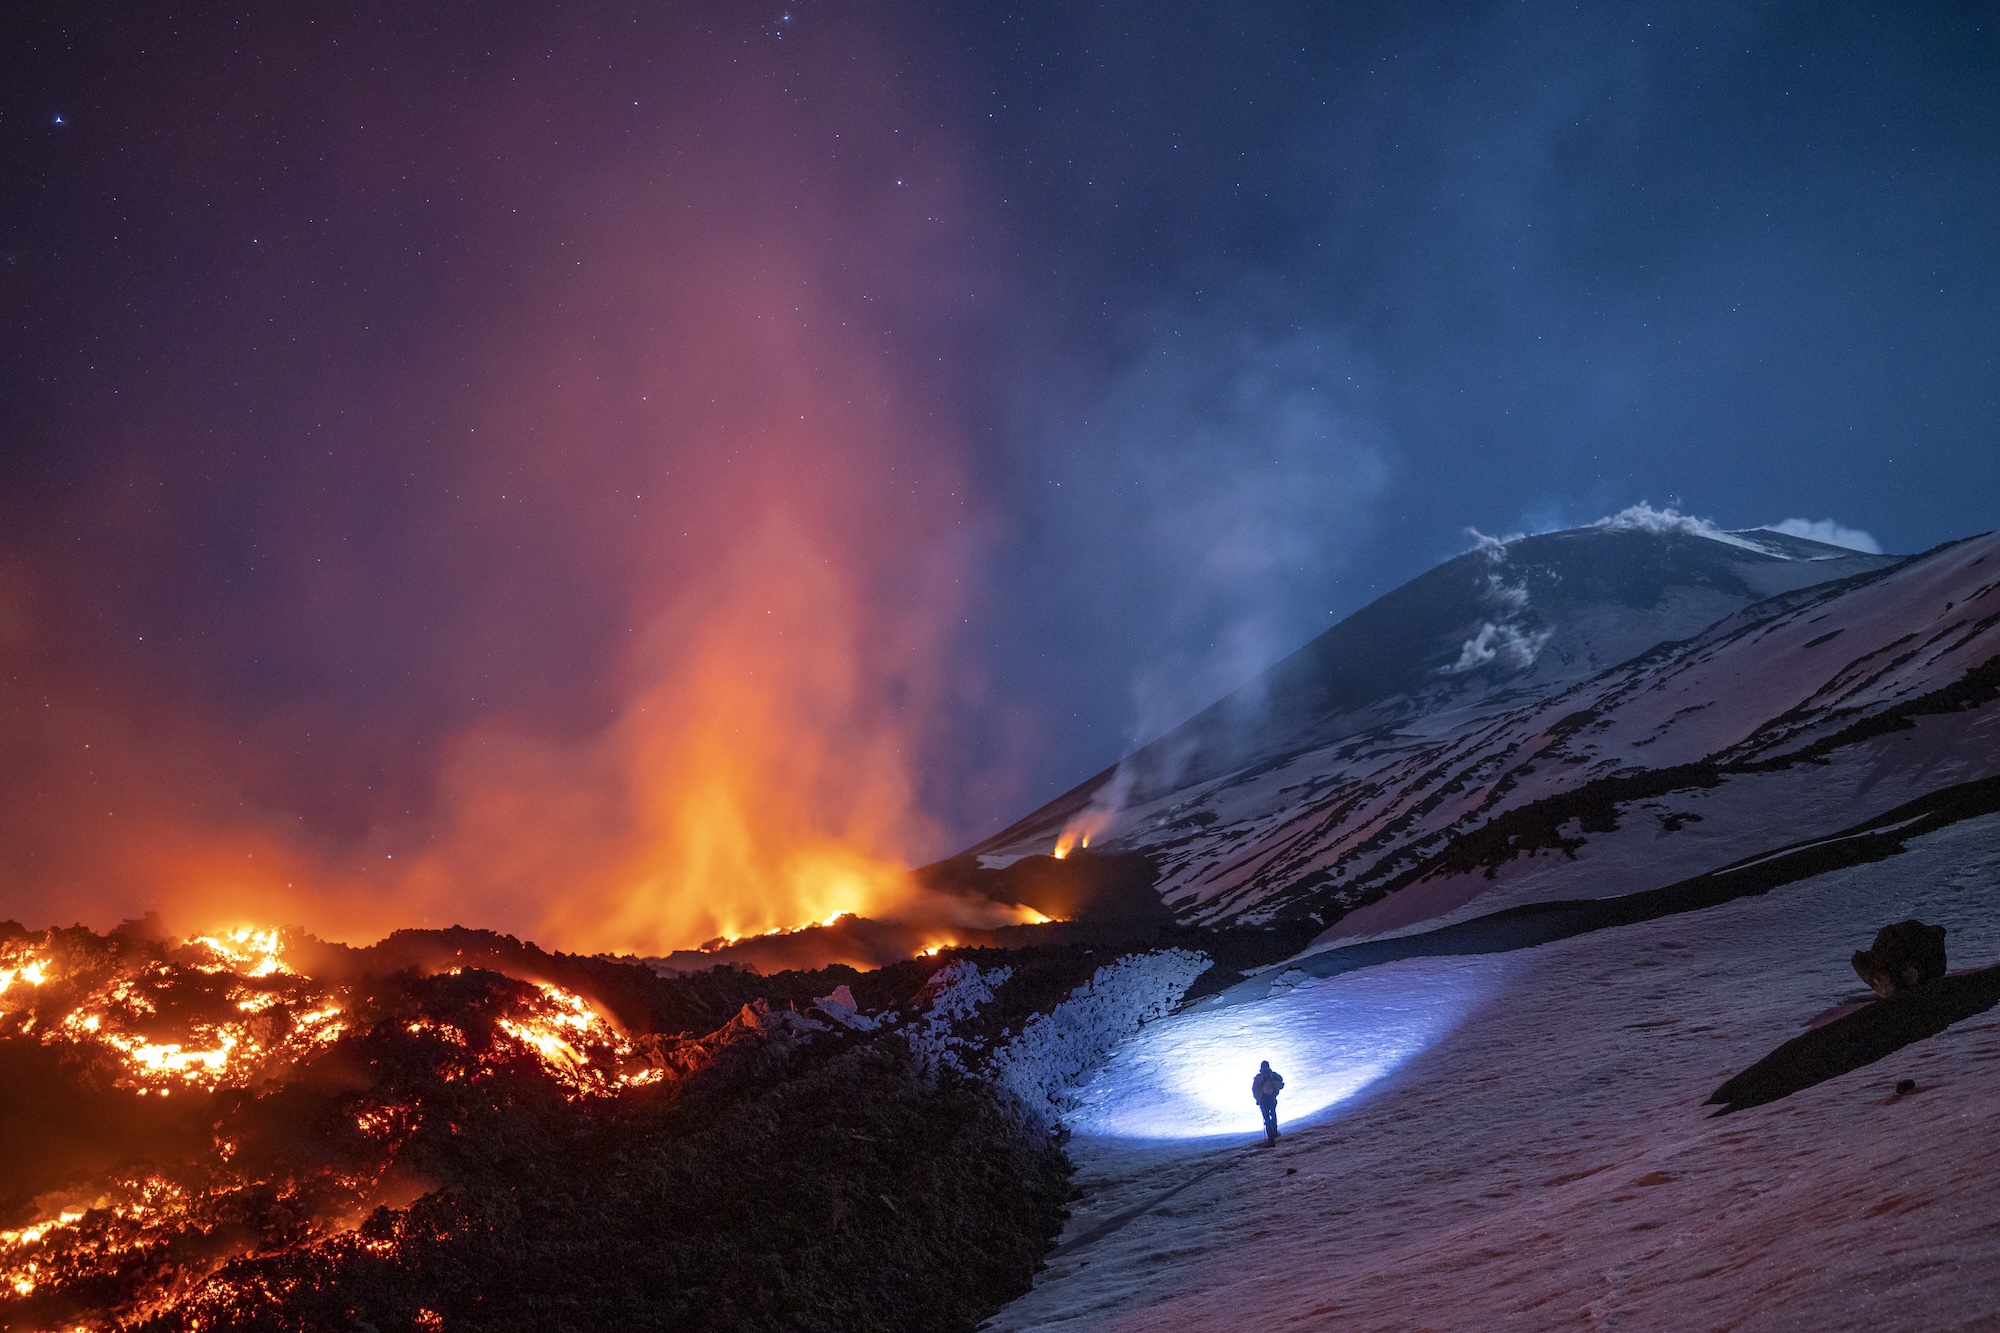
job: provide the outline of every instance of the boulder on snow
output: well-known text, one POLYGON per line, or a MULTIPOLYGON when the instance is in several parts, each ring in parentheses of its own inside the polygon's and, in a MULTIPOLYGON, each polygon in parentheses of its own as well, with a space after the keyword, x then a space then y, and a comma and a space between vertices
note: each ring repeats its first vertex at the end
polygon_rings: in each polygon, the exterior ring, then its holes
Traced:
POLYGON ((1723 1114, 1765 1104, 1872 1063, 1912 1043, 1937 1035, 1956 1023, 1991 1010, 2000 1002, 2000 965, 1939 977, 1892 1001, 1874 1000, 1839 1018, 1794 1037, 1720 1087, 1709 1100, 1723 1114))
POLYGON ((1853 968, 1878 996, 1888 998, 1905 993, 1946 974, 1945 929, 1912 919, 1886 926, 1879 931, 1870 950, 1854 952, 1851 960, 1853 968))
POLYGON ((792 1008, 777 1009, 761 996, 744 1004, 740 1011, 718 1034, 730 1034, 734 1031, 755 1032, 768 1037, 773 1035, 798 1036, 826 1030, 825 1025, 817 1020, 792 1008))
POLYGON ((849 986, 844 983, 835 988, 830 995, 816 998, 813 1003, 817 1009, 842 1026, 868 1032, 878 1027, 878 1020, 858 1012, 858 1005, 849 986))

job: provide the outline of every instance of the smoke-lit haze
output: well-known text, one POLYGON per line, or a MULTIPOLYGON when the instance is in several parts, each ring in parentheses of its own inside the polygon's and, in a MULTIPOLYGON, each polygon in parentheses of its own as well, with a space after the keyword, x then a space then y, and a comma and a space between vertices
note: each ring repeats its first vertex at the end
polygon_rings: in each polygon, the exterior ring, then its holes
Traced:
POLYGON ((2000 104, 1992 12, 1718 5, 1661 11, 1040 5, 1003 12, 881 4, 498 9, 461 28, 392 8, 220 18, 135 6, 26 16, 0 60, 0 290, 0 917, 104 924, 141 911, 288 919, 349 938, 412 923, 496 925, 565 948, 662 950, 856 910, 990 925, 999 908, 920 896, 896 871, 977 839, 1215 698, 1347 613, 1486 532, 1585 524, 1640 502, 1866 549, 1913 550, 1995 524, 2000 104))

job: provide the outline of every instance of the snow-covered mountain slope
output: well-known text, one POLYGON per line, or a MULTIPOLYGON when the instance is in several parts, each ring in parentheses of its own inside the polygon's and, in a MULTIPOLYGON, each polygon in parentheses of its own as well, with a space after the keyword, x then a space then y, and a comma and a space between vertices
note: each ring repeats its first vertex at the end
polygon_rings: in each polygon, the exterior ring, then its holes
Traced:
POLYGON ((1986 535, 1905 560, 1861 556, 1774 534, 1602 527, 1484 545, 1385 597, 1269 672, 1267 678, 971 851, 989 869, 1050 849, 1067 826, 1098 824, 1098 847, 1152 857, 1159 894, 1182 920, 1216 923, 1318 918, 1345 939, 1536 897, 1589 897, 1647 888, 1825 829, 1842 828, 1931 789, 1999 772, 2000 536, 1986 535))
POLYGON ((1725 533, 1684 518, 1672 524, 1619 522, 1507 541, 1489 539, 1364 607, 1210 708, 976 847, 994 865, 1019 850, 1046 850, 1071 817, 1112 797, 1146 802, 1255 762, 1420 717, 1515 704, 1629 659, 1661 643, 1690 637, 1729 613, 1773 595, 1893 565, 1896 558, 1870 555, 1773 532, 1725 533))
POLYGON ((1709 1094, 1831 1008, 1868 995, 1845 961, 1882 924, 1911 916, 1948 927, 1954 969, 2000 961, 2000 814, 1943 827, 1889 860, 1831 872, 1709 909, 1501 954, 1413 958, 1285 989, 1246 1005, 1198 1005, 1141 1031, 1085 1089, 1070 1148, 1085 1194, 1033 1291, 987 1324, 989 1330, 1482 1329, 1578 1326, 1635 1329, 1987 1328, 2000 1304, 2000 1236, 1989 1201, 2000 1181, 1989 1110, 2000 1089, 2000 1009, 1770 1104, 1710 1119, 1709 1094), (1247 1087, 1261 1057, 1285 1074, 1286 1138, 1264 1149, 1247 1087))
POLYGON ((1365 613, 1395 667, 1363 689, 1323 655, 1366 648, 1367 633, 1323 640, 1267 677, 1262 713, 1214 711, 962 858, 1026 885, 1056 837, 1095 824, 1098 849, 1150 860, 1165 904, 1194 923, 1328 922, 1307 954, 1250 975, 1141 1030, 1065 1102, 1085 1196, 1034 1291, 991 1322, 990 1329, 1420 1328, 1960 1326, 2000 1309, 2000 1233, 1976 1204, 1996 1185, 1981 1110, 2000 1089, 2000 1009, 1765 1105, 1709 1119, 1715 1089, 1865 990, 1845 961, 1883 925, 1912 916, 1946 927, 1954 967, 2000 964, 2000 534, 1901 560, 1809 562, 1735 544, 1758 537, 1677 529, 1589 530, 1483 548, 1426 576, 1507 586, 1509 623, 1462 618, 1476 603, 1401 590, 1365 613), (1247 1082, 1262 1058, 1285 1073, 1286 1141, 1262 1149, 1247 1082))

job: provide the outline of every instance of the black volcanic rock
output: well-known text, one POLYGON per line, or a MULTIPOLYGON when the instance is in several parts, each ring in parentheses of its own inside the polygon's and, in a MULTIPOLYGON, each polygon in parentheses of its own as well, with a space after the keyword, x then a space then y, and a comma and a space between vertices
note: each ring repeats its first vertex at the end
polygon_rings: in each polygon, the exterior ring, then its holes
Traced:
POLYGON ((1025 855, 998 869, 986 869, 969 853, 920 868, 914 873, 919 882, 938 890, 983 894, 997 901, 1024 904, 1059 921, 1137 922, 1169 920, 1171 916, 1153 889, 1159 873, 1151 858, 1141 853, 1104 853, 1080 848, 1063 857, 1041 854, 1025 855))
POLYGON ((1851 960, 1853 968, 1879 997, 1892 998, 1945 975, 1947 970, 1944 928, 1913 920, 1906 920, 1880 929, 1870 950, 1854 952, 1851 960))
MULTIPOLYGON (((1879 1060, 1912 1043, 1940 1034, 1952 1025, 1992 1009, 2000 1000, 2000 967, 1990 967, 1937 978, 1929 984, 1893 1000, 1876 1000, 1784 1043, 1724 1084, 1709 1099, 1721 1115, 1775 1101, 1879 1060)), ((1899 1096, 1915 1089, 1912 1081, 1908 1090, 1898 1085, 1899 1096)))
MULTIPOLYGON (((267 1329, 714 1329, 828 1333, 882 1329, 969 1330, 1025 1289, 1061 1229, 1071 1167, 1044 1131, 988 1083, 927 1071, 894 1024, 871 1034, 840 1029, 805 1012, 810 998, 844 986, 863 1010, 906 1008, 945 958, 917 960, 872 972, 655 974, 643 966, 549 954, 523 941, 476 931, 406 932, 359 950, 289 935, 277 972, 218 948, 69 929, 0 936, 38 971, 27 1006, 0 1011, 0 1142, 0 1248, 16 1277, 0 1285, 0 1328, 267 1329), (134 1083, 145 1064, 97 1034, 124 1034, 126 1004, 142 1014, 147 1040, 202 1050, 218 1039, 243 1062, 206 1081, 134 1083), (550 991, 555 974, 653 1019, 622 1036, 580 995, 550 991), (300 1045, 295 1033, 337 1015, 340 1025, 300 1045)), ((1016 1026, 1059 1001, 1106 960, 1084 947, 984 955, 1013 974, 989 1008, 992 1023, 1016 1026)))

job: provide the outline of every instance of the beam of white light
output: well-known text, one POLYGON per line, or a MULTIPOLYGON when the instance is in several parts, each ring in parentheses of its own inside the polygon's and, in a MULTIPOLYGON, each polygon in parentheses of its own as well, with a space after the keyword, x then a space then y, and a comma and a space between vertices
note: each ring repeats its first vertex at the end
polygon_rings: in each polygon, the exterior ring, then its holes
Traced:
POLYGON ((1500 976, 1503 960, 1491 955, 1471 958, 1415 959, 1300 985, 1255 1002, 1205 1012, 1198 1008, 1144 1027, 1080 1092, 1069 1124, 1077 1133, 1141 1139, 1177 1139, 1261 1132, 1262 1121, 1249 1089, 1261 1060, 1268 1060, 1287 1082, 1279 1104, 1281 1123, 1304 1121, 1347 1099, 1447 1034, 1485 1001, 1500 976))

